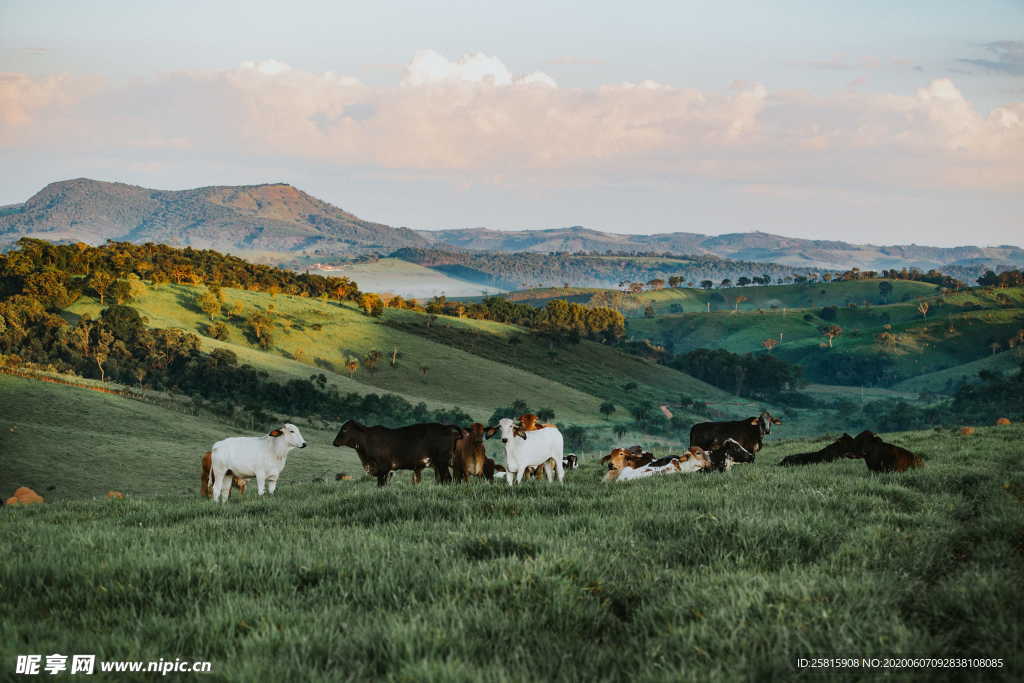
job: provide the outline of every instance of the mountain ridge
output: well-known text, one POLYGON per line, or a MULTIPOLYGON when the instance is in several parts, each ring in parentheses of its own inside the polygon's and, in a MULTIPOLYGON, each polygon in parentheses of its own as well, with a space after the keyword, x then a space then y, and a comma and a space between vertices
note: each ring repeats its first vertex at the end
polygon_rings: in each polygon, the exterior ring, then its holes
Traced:
POLYGON ((23 237, 35 237, 52 241, 79 241, 96 244, 107 240, 157 243, 223 250, 256 250, 291 252, 307 250, 334 255, 361 253, 369 249, 389 249, 426 244, 414 231, 367 221, 285 183, 236 186, 211 186, 181 190, 157 190, 131 185, 80 178, 51 183, 20 205, 8 206, 0 215, 0 246, 23 237))
POLYGON ((122 183, 79 178, 50 183, 23 203, 0 207, 0 250, 25 236, 55 241, 100 244, 106 241, 154 242, 232 252, 269 253, 292 259, 343 260, 366 254, 386 254, 402 248, 421 247, 494 252, 569 252, 668 253, 777 264, 802 269, 845 270, 855 266, 865 270, 915 268, 949 270, 961 276, 1003 266, 1024 266, 1024 249, 1015 245, 937 247, 925 245, 878 245, 788 237, 759 231, 711 235, 695 232, 676 232, 645 235, 608 232, 582 226, 528 230, 497 230, 486 227, 442 230, 412 229, 368 221, 286 183, 228 186, 217 185, 180 190, 158 190, 122 183))

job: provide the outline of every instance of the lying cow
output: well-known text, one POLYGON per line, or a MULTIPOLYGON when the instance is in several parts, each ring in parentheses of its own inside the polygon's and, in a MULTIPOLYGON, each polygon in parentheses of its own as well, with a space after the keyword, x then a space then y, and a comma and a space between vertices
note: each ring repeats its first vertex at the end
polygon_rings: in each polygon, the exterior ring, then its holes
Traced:
POLYGON ((231 477, 256 478, 259 496, 263 496, 266 489, 271 495, 275 492, 278 478, 285 466, 288 453, 294 448, 306 448, 306 443, 295 425, 288 423, 272 431, 265 437, 233 437, 219 441, 212 446, 210 481, 213 501, 222 503, 227 501, 232 483, 231 477))
POLYGON ((763 447, 763 440, 771 431, 772 424, 781 424, 781 420, 772 416, 769 412, 765 411, 760 416, 748 418, 744 420, 723 422, 708 422, 695 424, 691 429, 690 436, 690 446, 698 446, 706 450, 710 450, 722 444, 728 439, 733 439, 747 451, 754 455, 763 447))
MULTIPOLYGON (((211 478, 212 452, 207 451, 202 458, 201 463, 201 482, 200 495, 206 498, 210 498, 212 494, 211 485, 211 478)), ((235 476, 233 472, 229 470, 227 474, 232 477, 232 487, 238 490, 241 495, 244 495, 247 484, 247 479, 242 478, 235 476)), ((230 490, 228 493, 230 497, 230 490)))
POLYGON ((380 426, 365 426, 354 420, 348 420, 342 426, 333 442, 336 447, 345 446, 355 449, 366 472, 377 479, 378 486, 385 486, 395 470, 413 470, 413 484, 420 483, 422 470, 429 466, 434 469, 436 482, 445 483, 451 481, 450 466, 456 442, 462 438, 462 431, 458 427, 436 423, 417 424, 394 429, 380 426))
POLYGON ((834 442, 815 452, 797 454, 785 457, 778 465, 783 466, 795 466, 831 462, 842 458, 851 457, 849 454, 859 452, 854 438, 845 433, 834 442))
POLYGON ((904 448, 884 442, 880 437, 869 431, 864 431, 853 439, 857 451, 847 454, 847 457, 854 459, 863 458, 868 468, 876 472, 904 472, 908 469, 913 468, 923 467, 924 463, 921 457, 904 448))
MULTIPOLYGON (((519 427, 511 418, 501 418, 496 429, 505 447, 506 466, 510 475, 515 474, 515 483, 520 483, 525 475, 526 468, 544 465, 549 481, 552 477, 552 464, 549 460, 553 461, 555 473, 559 482, 564 481, 563 456, 563 436, 557 428, 545 428, 528 432, 519 427)), ((506 480, 511 486, 513 482, 511 477, 507 475, 506 480)))
POLYGON ((628 449, 615 449, 600 461, 609 465, 605 481, 624 481, 662 474, 729 471, 735 462, 754 462, 754 456, 733 439, 727 439, 724 443, 709 452, 697 447, 692 447, 680 456, 668 456, 655 460, 651 454, 628 449))

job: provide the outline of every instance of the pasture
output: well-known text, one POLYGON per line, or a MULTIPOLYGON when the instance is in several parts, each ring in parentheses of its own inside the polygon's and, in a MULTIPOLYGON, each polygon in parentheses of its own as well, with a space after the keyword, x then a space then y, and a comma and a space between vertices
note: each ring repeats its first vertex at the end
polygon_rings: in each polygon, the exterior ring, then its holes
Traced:
MULTIPOLYGON (((0 568, 7 616, 0 623, 3 662, 21 653, 88 652, 102 659, 199 659, 213 661, 213 680, 409 680, 504 681, 537 680, 771 680, 796 678, 795 658, 817 656, 1003 657, 1006 668, 969 672, 926 670, 900 673, 897 679, 1019 680, 1024 660, 1020 579, 1024 570, 1024 476, 1020 467, 1022 426, 985 427, 969 438, 933 431, 889 435, 891 440, 925 455, 927 467, 900 475, 872 475, 859 460, 785 470, 774 466, 784 455, 820 447, 827 440, 780 442, 771 437, 757 462, 720 475, 680 475, 605 486, 593 457, 561 485, 533 481, 516 488, 477 482, 464 486, 410 485, 405 475, 383 490, 367 479, 312 483, 294 451, 274 499, 248 495, 220 508, 194 494, 194 475, 175 470, 173 448, 199 453, 211 439, 190 420, 177 428, 167 420, 167 441, 93 463, 88 476, 111 478, 134 457, 145 459, 149 473, 124 501, 71 496, 26 508, 1 509, 7 558, 0 568)), ((56 428, 38 438, 33 456, 38 467, 52 465, 75 449, 56 428)), ((342 448, 309 456, 347 458, 342 448)), ((849 671, 842 680, 875 678, 849 671)))

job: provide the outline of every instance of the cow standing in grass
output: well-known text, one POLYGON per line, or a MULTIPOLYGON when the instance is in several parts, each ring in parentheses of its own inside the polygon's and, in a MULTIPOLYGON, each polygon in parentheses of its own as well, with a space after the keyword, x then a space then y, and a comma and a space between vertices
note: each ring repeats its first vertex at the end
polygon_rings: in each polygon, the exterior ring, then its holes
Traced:
POLYGON ((696 446, 709 451, 721 446, 728 439, 733 439, 748 452, 755 454, 762 448, 764 437, 771 433, 772 424, 781 424, 781 420, 772 416, 769 412, 765 411, 759 416, 737 421, 698 423, 691 428, 690 437, 690 446, 696 446))
POLYGON ((288 423, 262 437, 233 437, 219 441, 212 446, 210 481, 212 488, 212 499, 217 502, 226 502, 229 496, 233 476, 244 478, 256 477, 259 496, 263 496, 266 489, 271 495, 275 492, 278 478, 285 466, 288 452, 295 448, 306 448, 306 443, 296 425, 288 423))
POLYGON ((546 428, 528 432, 522 429, 511 418, 504 418, 499 421, 497 431, 505 447, 506 465, 509 473, 506 479, 511 486, 512 482, 511 474, 515 474, 516 483, 520 483, 528 467, 544 466, 548 479, 552 480, 552 466, 560 483, 564 480, 563 451, 564 446, 562 434, 557 428, 546 428))
POLYGON ((421 480, 421 471, 427 467, 434 468, 436 482, 445 483, 451 481, 450 465, 453 457, 456 442, 462 438, 462 430, 456 426, 433 423, 417 424, 394 429, 381 426, 365 426, 354 420, 348 420, 342 426, 333 442, 334 447, 346 446, 355 450, 367 474, 376 477, 378 486, 385 486, 395 470, 413 470, 413 483, 418 484, 421 480))

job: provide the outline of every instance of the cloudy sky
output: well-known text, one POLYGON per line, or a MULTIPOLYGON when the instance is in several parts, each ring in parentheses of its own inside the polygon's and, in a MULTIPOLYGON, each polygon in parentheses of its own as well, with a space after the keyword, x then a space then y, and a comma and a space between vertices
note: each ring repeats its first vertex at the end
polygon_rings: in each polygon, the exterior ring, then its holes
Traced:
POLYGON ((873 243, 1024 244, 1024 1, 976 0, 968 3, 902 2, 675 2, 613 1, 423 2, 214 2, 2 0, 0 18, 0 204, 21 202, 52 180, 88 177, 167 189, 219 184, 288 182, 370 220, 413 227, 535 228, 577 225, 625 233, 770 231, 789 235, 873 243))

